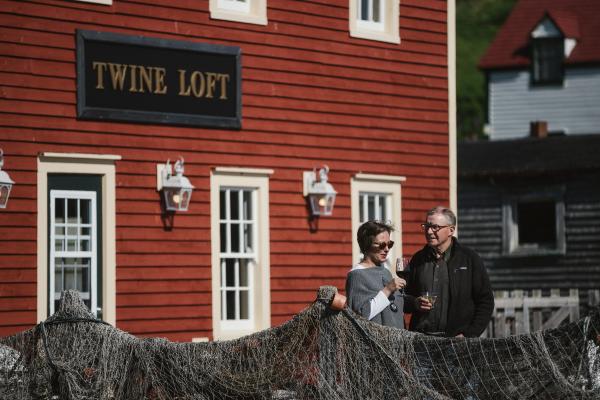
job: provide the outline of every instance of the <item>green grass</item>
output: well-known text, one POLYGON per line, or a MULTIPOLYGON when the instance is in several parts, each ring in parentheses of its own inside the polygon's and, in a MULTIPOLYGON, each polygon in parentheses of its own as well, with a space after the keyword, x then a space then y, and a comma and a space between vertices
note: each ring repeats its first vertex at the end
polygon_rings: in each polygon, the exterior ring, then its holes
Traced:
POLYGON ((477 64, 492 41, 497 31, 501 27, 517 0, 457 0, 456 7, 457 53, 457 107, 458 133, 459 139, 483 136, 483 126, 485 122, 486 108, 486 96, 485 77, 482 71, 477 68, 477 64))

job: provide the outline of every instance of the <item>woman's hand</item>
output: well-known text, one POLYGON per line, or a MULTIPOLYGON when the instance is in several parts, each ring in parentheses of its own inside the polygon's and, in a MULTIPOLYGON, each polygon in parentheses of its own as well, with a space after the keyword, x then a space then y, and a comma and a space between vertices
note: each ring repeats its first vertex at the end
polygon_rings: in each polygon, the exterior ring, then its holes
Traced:
POLYGON ((404 288, 406 286, 406 282, 405 280, 398 277, 394 277, 393 279, 389 281, 383 289, 385 295, 388 297, 396 291, 396 290, 404 288))

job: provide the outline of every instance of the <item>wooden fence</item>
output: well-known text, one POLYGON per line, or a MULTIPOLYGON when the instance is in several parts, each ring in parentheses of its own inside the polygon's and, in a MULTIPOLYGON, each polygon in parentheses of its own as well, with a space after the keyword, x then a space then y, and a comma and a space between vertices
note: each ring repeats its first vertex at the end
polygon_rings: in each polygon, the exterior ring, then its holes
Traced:
MULTIPOLYGON (((484 333, 483 337, 503 337, 558 327, 561 323, 567 319, 571 322, 580 319, 580 298, 578 289, 570 289, 568 294, 561 295, 560 289, 551 289, 549 293, 543 294, 542 290, 535 290, 527 291, 519 290, 495 292, 495 309, 488 327, 484 333)), ((587 303, 592 306, 597 306, 600 296, 600 290, 589 290, 587 298, 587 303)))

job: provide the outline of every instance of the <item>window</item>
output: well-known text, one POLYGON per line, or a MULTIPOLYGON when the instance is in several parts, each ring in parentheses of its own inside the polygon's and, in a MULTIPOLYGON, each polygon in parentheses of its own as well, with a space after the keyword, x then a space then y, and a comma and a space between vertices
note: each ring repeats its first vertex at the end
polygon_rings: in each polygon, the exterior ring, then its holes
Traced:
POLYGON ((401 243, 401 183, 405 181, 405 177, 395 176, 364 174, 357 174, 352 178, 351 186, 353 258, 355 262, 361 261, 362 255, 355 239, 355 235, 360 225, 367 220, 380 220, 389 221, 395 226, 396 230, 392 233, 391 238, 396 244, 390 253, 390 260, 401 255, 402 248, 401 243))
POLYGON ((382 19, 382 15, 381 2, 386 0, 359 0, 359 9, 358 22, 359 26, 368 29, 382 31, 384 27, 382 19))
POLYGON ((78 291, 83 301, 94 314, 98 317, 98 309, 97 264, 97 248, 96 191, 73 191, 51 190, 50 195, 50 261, 50 269, 49 273, 50 285, 49 314, 53 314, 57 309, 62 290, 74 289, 78 291))
POLYGON ((510 255, 539 255, 564 254, 566 249, 564 226, 564 204, 559 189, 555 194, 539 195, 526 195, 513 197, 504 205, 504 253, 510 255))
POLYGON ((392 220, 391 211, 391 193, 378 193, 362 192, 359 192, 359 221, 361 224, 369 220, 384 220, 382 221, 392 220))
POLYGON ((551 38, 537 38, 532 40, 532 80, 534 84, 562 84, 564 72, 563 68, 564 50, 564 41, 562 37, 553 37, 551 38))
POLYGON ((256 24, 263 25, 267 25, 267 7, 266 0, 209 0, 209 5, 211 18, 232 21, 256 24))
POLYGON ((38 260, 37 283, 37 320, 45 320, 50 313, 56 311, 61 289, 77 289, 86 305, 100 318, 111 324, 116 324, 116 279, 115 268, 116 262, 115 235, 115 161, 121 158, 116 155, 95 155, 63 153, 41 153, 38 159, 37 192, 37 254, 38 260))
POLYGON ((398 0, 349 0, 349 6, 350 10, 349 15, 350 35, 354 37, 393 43, 400 43, 399 26, 399 4, 398 0))
POLYGON ((211 229, 212 243, 213 335, 215 339, 231 339, 270 327, 269 238, 268 175, 273 171, 260 169, 216 168, 211 175, 211 229))
POLYGON ((253 271, 257 261, 256 252, 256 189, 221 187, 219 204, 220 214, 220 260, 221 276, 220 283, 221 305, 221 321, 238 321, 241 328, 245 327, 243 322, 250 322, 253 318, 252 295, 254 290, 253 271))

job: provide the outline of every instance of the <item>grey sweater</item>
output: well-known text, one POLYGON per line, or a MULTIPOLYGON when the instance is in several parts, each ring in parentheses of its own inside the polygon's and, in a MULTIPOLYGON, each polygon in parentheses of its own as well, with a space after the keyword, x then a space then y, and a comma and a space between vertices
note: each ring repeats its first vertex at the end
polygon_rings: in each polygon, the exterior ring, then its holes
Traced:
MULTIPOLYGON (((370 300, 375 297, 378 293, 392 278, 390 271, 383 266, 379 266, 362 269, 353 269, 348 273, 346 283, 346 292, 348 299, 348 305, 351 309, 365 318, 369 317, 371 309, 370 300)), ((375 316, 371 321, 387 326, 399 328, 404 328, 403 313, 403 298, 397 291, 389 298, 391 302, 396 303, 397 309, 394 313, 389 304, 384 310, 375 316)))

